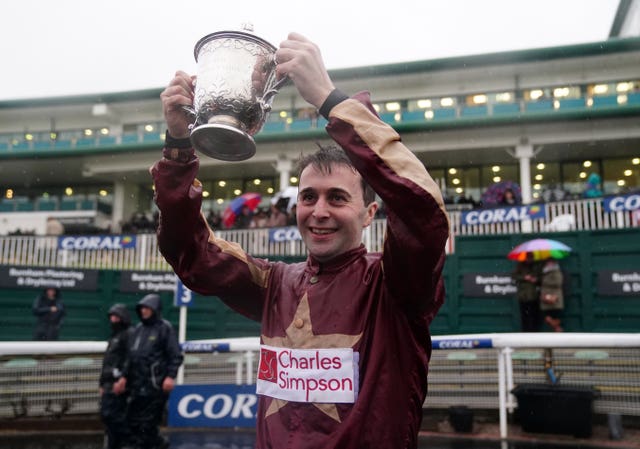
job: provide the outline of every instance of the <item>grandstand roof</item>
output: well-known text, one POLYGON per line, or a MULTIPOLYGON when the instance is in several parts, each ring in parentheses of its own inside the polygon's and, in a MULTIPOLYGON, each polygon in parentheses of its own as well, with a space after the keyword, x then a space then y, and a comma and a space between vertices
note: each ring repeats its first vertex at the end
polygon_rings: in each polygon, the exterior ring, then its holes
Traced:
MULTIPOLYGON (((588 57, 609 54, 631 52, 640 50, 640 37, 630 37, 626 38, 612 38, 605 41, 570 45, 491 53, 388 64, 329 70, 332 80, 356 79, 364 77, 382 77, 400 74, 405 75, 415 73, 462 69, 480 68, 490 66, 549 61, 562 59, 588 57)), ((157 100, 164 86, 158 88, 110 93, 103 93, 0 101, 0 109, 7 109, 41 107, 74 104, 116 103, 124 101, 157 100)))

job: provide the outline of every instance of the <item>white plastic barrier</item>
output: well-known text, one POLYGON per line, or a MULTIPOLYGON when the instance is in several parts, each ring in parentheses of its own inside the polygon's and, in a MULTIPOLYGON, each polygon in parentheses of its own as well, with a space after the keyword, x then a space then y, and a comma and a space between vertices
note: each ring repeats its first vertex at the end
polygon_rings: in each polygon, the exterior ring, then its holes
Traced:
MULTIPOLYGON (((511 391, 518 382, 549 383, 546 365, 555 362, 562 384, 599 387, 603 389, 602 398, 597 400, 599 411, 640 416, 640 333, 492 333, 438 336, 432 338, 433 353, 429 378, 430 388, 427 404, 454 405, 461 403, 481 407, 499 407, 501 437, 507 438, 507 416, 517 405, 511 391), (461 385, 460 391, 450 391, 452 383, 461 385)), ((2 394, 7 395, 6 406, 0 413, 9 416, 14 412, 19 400, 28 395, 32 413, 42 413, 47 401, 62 403, 68 399, 65 395, 77 394, 70 401, 77 405, 73 412, 93 412, 97 401, 95 392, 101 357, 106 347, 106 342, 0 342, 0 380, 4 386, 2 394), (70 377, 75 377, 74 392, 65 386, 70 377), (18 362, 34 362, 39 359, 33 366, 18 362)), ((194 340, 182 343, 185 354, 186 383, 224 383, 253 384, 259 343, 258 337, 228 339, 194 340), (209 355, 216 360, 198 361, 197 353, 209 355)))

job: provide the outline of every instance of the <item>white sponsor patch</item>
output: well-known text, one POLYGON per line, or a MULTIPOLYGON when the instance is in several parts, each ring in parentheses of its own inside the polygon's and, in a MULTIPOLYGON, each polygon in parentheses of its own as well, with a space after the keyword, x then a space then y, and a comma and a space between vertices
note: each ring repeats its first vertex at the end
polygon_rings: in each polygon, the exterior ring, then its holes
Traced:
POLYGON ((331 403, 354 403, 357 397, 358 387, 358 353, 349 348, 311 349, 299 349, 283 348, 261 345, 261 350, 257 381, 257 393, 279 399, 296 402, 331 403))

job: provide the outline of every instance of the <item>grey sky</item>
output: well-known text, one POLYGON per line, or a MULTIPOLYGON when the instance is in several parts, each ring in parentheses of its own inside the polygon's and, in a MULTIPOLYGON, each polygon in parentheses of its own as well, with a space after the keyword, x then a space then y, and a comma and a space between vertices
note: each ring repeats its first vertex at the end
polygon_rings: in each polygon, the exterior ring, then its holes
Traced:
POLYGON ((111 0, 107 2, 91 0, 20 0, 3 4, 0 32, 0 53, 3 63, 0 87, 0 100, 49 97, 54 96, 114 92, 163 87, 177 69, 195 72, 194 45, 203 36, 216 31, 238 29, 243 22, 252 22, 255 33, 277 46, 291 30, 300 32, 319 44, 329 69, 430 59, 519 49, 545 47, 607 40, 619 0, 396 0, 380 2, 368 0, 328 0, 318 1, 290 0, 192 0, 180 1, 154 0, 111 0))

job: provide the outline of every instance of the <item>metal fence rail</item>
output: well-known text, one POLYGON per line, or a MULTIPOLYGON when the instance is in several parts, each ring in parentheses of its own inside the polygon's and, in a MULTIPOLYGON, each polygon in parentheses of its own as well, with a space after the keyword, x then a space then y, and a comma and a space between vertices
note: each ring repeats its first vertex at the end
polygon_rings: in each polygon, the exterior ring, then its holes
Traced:
MULTIPOLYGON (((593 402, 594 412, 640 416, 640 334, 541 334, 481 334, 469 336, 440 336, 435 338, 429 377, 429 392, 424 407, 439 408, 461 405, 479 409, 498 409, 501 416, 501 431, 506 438, 506 413, 516 408, 517 403, 510 391, 518 384, 549 384, 548 368, 550 363, 562 387, 594 387, 600 393, 593 402), (461 345, 442 346, 442 342, 462 342, 461 345), (479 343, 490 341, 490 345, 475 347, 479 343)), ((0 342, 0 418, 19 419, 23 417, 97 413, 99 400, 98 385, 104 342, 56 342, 52 343, 16 342, 0 342)), ((259 355, 259 338, 209 340, 213 344, 224 342, 224 346, 215 346, 220 352, 187 353, 179 380, 185 384, 252 384, 259 355)))

